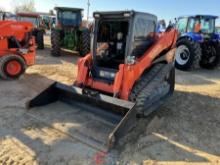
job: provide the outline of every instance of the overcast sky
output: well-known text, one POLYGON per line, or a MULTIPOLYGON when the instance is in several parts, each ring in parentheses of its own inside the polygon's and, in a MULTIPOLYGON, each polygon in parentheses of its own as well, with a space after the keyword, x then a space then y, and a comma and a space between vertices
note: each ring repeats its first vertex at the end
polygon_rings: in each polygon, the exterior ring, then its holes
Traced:
MULTIPOLYGON (((91 0, 91 8, 90 17, 93 11, 102 10, 119 10, 132 9, 140 11, 149 12, 157 15, 160 19, 163 18, 167 21, 181 15, 202 14, 209 14, 216 15, 220 16, 220 0, 91 0)), ((55 6, 78 7, 85 8, 85 16, 87 13, 87 0, 35 0, 37 11, 47 12, 55 6)), ((16 1, 19 2, 23 0, 0 0, 0 6, 10 11, 14 9, 11 7, 16 1)), ((220 26, 220 22, 218 19, 218 23, 220 26)))

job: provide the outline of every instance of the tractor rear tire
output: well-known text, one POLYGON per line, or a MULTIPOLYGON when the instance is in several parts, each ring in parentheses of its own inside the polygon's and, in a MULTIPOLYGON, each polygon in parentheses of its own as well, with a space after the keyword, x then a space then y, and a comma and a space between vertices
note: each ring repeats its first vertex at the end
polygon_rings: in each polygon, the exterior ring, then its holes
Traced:
POLYGON ((202 55, 202 51, 200 45, 200 44, 190 40, 187 38, 183 38, 178 41, 177 42, 176 58, 175 63, 176 68, 181 70, 186 71, 195 69, 199 68, 200 64, 201 57, 202 55))
POLYGON ((205 54, 206 50, 204 50, 204 54, 203 53, 202 58, 200 64, 201 67, 207 69, 211 70, 214 69, 219 66, 220 60, 220 45, 218 44, 213 45, 210 49, 213 49, 209 51, 211 51, 210 53, 213 55, 207 54, 206 53, 205 54))
POLYGON ((60 32, 56 30, 52 30, 51 35, 51 43, 52 47, 51 54, 52 56, 57 57, 61 56, 60 51, 61 51, 60 44, 60 32))
POLYGON ((159 106, 163 103, 161 99, 170 92, 174 92, 175 76, 175 70, 174 68, 170 71, 168 79, 167 77, 167 73, 163 73, 163 68, 164 68, 166 64, 157 64, 147 73, 138 81, 132 90, 131 94, 130 95, 129 100, 136 103, 135 107, 137 112, 137 116, 140 117, 145 117, 147 116, 157 108, 157 106, 153 106, 152 103, 155 104, 155 102, 157 102, 156 104, 159 106), (163 74, 163 78, 158 76, 159 71, 163 74))
POLYGON ((37 37, 36 37, 38 48, 39 49, 44 49, 44 31, 43 30, 39 30, 37 33, 37 37))
POLYGON ((90 34, 89 30, 84 30, 81 34, 81 43, 79 53, 81 57, 82 57, 88 54, 89 52, 90 54, 90 34))
POLYGON ((17 55, 7 55, 0 58, 0 77, 3 79, 8 80, 12 80, 17 79, 25 72, 26 68, 26 64, 23 58, 17 55))

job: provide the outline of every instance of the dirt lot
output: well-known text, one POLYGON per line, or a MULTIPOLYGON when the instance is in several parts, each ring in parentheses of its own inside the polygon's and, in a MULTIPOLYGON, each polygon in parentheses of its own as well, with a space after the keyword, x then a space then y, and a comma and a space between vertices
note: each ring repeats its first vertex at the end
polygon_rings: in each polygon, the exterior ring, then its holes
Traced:
POLYGON ((78 56, 74 55, 65 55, 60 58, 54 58, 49 56, 50 50, 48 48, 43 51, 38 51, 36 65, 28 69, 26 74, 19 81, 6 81, 0 80, 0 164, 36 164, 45 165, 66 164, 73 165, 80 164, 107 164, 112 165, 117 164, 121 165, 128 164, 167 164, 171 165, 176 164, 220 164, 220 69, 213 71, 200 70, 189 73, 177 71, 176 76, 176 90, 174 95, 160 110, 153 114, 147 119, 143 119, 139 121, 137 127, 127 136, 125 145, 122 143, 117 149, 107 154, 86 145, 68 135, 68 130, 60 132, 59 126, 72 126, 71 120, 52 120, 61 114, 51 108, 40 115, 47 116, 49 124, 44 122, 37 116, 25 110, 25 102, 34 96, 41 90, 50 84, 54 81, 59 81, 68 84, 72 84, 76 76, 76 63, 78 56))

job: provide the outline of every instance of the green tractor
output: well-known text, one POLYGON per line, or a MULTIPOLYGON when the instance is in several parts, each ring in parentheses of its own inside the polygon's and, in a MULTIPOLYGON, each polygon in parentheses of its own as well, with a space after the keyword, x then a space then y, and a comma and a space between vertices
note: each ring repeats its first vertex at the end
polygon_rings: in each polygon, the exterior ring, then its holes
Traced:
POLYGON ((84 56, 90 52, 90 32, 88 28, 82 26, 82 13, 83 9, 75 8, 60 7, 56 7, 55 9, 57 13, 56 24, 55 28, 52 29, 51 36, 52 51, 51 52, 52 56, 53 56, 57 57, 61 55, 60 53, 62 48, 65 49, 79 52, 80 56, 84 56))

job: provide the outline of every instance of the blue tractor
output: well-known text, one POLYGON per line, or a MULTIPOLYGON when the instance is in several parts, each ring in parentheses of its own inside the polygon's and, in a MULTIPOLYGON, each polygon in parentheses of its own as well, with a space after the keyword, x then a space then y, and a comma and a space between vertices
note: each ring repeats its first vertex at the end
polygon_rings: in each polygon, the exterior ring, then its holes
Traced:
POLYGON ((216 68, 219 64, 220 60, 220 35, 216 33, 215 26, 215 22, 218 17, 209 15, 196 15, 194 16, 179 17, 177 23, 177 28, 179 31, 180 35, 177 42, 177 47, 175 64, 178 69, 186 71, 187 70, 191 70, 200 67, 208 69, 212 69, 216 68))

